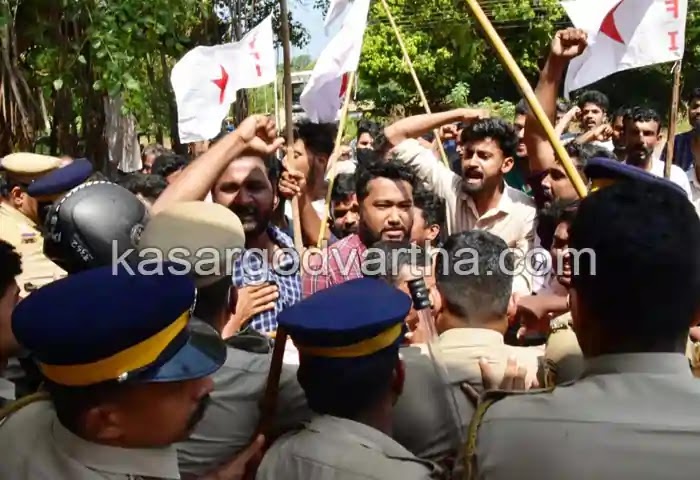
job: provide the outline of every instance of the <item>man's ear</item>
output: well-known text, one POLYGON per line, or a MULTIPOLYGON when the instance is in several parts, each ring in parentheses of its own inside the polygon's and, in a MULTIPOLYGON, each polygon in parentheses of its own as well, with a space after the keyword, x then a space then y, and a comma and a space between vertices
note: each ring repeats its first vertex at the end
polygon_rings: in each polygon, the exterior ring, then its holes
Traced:
POLYGON ((78 432, 85 434, 88 438, 93 439, 99 442, 108 444, 119 440, 124 434, 121 423, 121 415, 118 408, 114 405, 109 404, 105 404, 89 408, 84 414, 82 420, 82 426, 83 432, 78 432))
POLYGON ((278 207, 280 203, 280 198, 277 192, 275 192, 273 198, 273 211, 275 211, 278 207))
POLYGON ((503 163, 501 167, 501 172, 502 174, 506 174, 511 171, 514 166, 514 158, 512 157, 506 157, 503 162, 503 163))
POLYGON ((11 203, 15 208, 19 208, 23 202, 26 192, 24 192, 20 186, 14 186, 11 190, 9 195, 11 203))
POLYGON ((441 228, 438 224, 433 224, 428 227, 428 234, 427 232, 426 238, 430 240, 432 242, 436 240, 440 234, 441 228))

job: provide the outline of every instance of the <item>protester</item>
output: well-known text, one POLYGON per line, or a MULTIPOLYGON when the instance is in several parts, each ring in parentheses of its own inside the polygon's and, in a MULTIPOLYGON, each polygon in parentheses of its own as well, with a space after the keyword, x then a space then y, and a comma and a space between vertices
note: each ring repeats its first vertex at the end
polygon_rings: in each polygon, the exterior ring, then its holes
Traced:
POLYGON ((337 239, 341 239, 353 234, 357 233, 359 226, 359 204, 357 200, 356 189, 356 179, 355 174, 340 174, 334 179, 331 195, 331 203, 329 224, 331 232, 337 239))
MULTIPOLYGON (((510 247, 519 250, 523 256, 533 247, 535 238, 535 213, 534 202, 525 194, 505 184, 504 177, 513 167, 518 140, 513 127, 504 121, 497 119, 479 119, 487 114, 481 111, 464 109, 440 114, 415 116, 399 121, 385 129, 387 137, 395 147, 394 152, 399 161, 415 169, 419 177, 435 193, 445 200, 448 213, 448 225, 456 232, 474 229, 489 231, 503 238, 510 247), (435 161, 432 154, 419 145, 411 137, 460 118, 471 122, 462 132, 461 139, 464 150, 462 158, 462 176, 457 176, 445 166, 435 161)), ((530 274, 526 268, 520 268, 515 289, 528 294, 532 289, 530 274)))
POLYGON ((187 165, 189 161, 187 157, 173 153, 166 152, 156 158, 152 165, 150 173, 164 178, 168 183, 172 183, 187 165))
POLYGON ((514 161, 514 166, 504 177, 507 184, 513 188, 523 191, 527 194, 528 190, 526 180, 529 175, 528 170, 527 147, 523 140, 528 107, 523 99, 516 106, 515 115, 513 124, 519 140, 514 161))
MULTIPOLYGON (((626 124, 625 137, 626 144, 625 149, 626 154, 625 159, 626 163, 643 169, 659 177, 664 177, 665 163, 657 158, 655 152, 661 137, 661 121, 659 116, 654 110, 641 108, 633 110, 630 116, 630 121, 626 124)), ((688 177, 677 165, 671 165, 670 180, 685 190, 688 197, 692 198, 688 177)))
POLYGON ((447 231, 446 220, 446 214, 444 201, 439 197, 425 188, 417 188, 414 194, 414 210, 413 225, 410 237, 411 241, 426 249, 429 255, 432 247, 437 247, 446 236, 447 231))
MULTIPOLYGON (((614 148, 614 146, 609 137, 613 134, 608 124, 608 112, 610 108, 608 97, 600 91, 590 90, 584 92, 579 96, 577 104, 580 110, 580 124, 584 134, 590 133, 594 135, 592 139, 597 145, 603 147, 612 152, 614 148)), ((580 143, 585 143, 590 140, 587 140, 580 143)))
POLYGON ((384 163, 376 161, 358 169, 356 194, 359 205, 359 222, 357 234, 348 236, 309 258, 308 267, 302 274, 302 285, 304 298, 333 285, 337 285, 346 281, 362 277, 361 260, 366 249, 377 241, 400 241, 409 239, 413 223, 413 193, 416 182, 413 173, 399 162, 391 161, 384 163))
POLYGON ((146 208, 150 209, 160 195, 164 192, 168 185, 168 183, 165 178, 159 175, 151 174, 146 174, 139 172, 134 172, 129 174, 120 181, 120 185, 135 195, 143 203, 146 208))
MULTIPOLYGON (((679 167, 684 171, 688 171, 697 163, 695 159, 696 145, 700 136, 700 88, 694 88, 686 98, 688 109, 688 120, 691 127, 690 131, 676 135, 674 141, 673 163, 679 167)), ((665 162, 666 156, 666 149, 664 148, 661 157, 661 161, 665 162)))
POLYGON ((374 122, 364 119, 359 121, 357 125, 356 150, 371 149, 374 147, 374 140, 379 135, 380 127, 374 122))
POLYGON ((685 196, 663 179, 646 182, 621 182, 595 192, 582 202, 570 231, 570 244, 575 250, 592 249, 595 253, 595 269, 590 258, 582 261, 579 272, 572 277, 571 302, 574 326, 586 363, 586 371, 582 379, 571 385, 558 387, 552 392, 513 397, 484 404, 479 420, 474 426, 479 428, 475 450, 469 452, 476 478, 493 479, 524 477, 547 479, 631 478, 644 479, 671 478, 691 478, 700 466, 694 449, 684 447, 700 436, 700 424, 696 421, 694 399, 700 395, 700 383, 692 377, 685 354, 689 326, 696 324, 700 308, 696 291, 700 282, 700 259, 697 248, 700 238, 700 220, 685 196), (636 451, 633 459, 627 454, 636 451))
POLYGON ((405 370, 397 352, 405 330, 403 322, 411 303, 410 298, 380 281, 372 279, 355 279, 327 289, 282 312, 279 321, 299 349, 300 359, 298 378, 315 416, 298 431, 282 437, 275 442, 265 455, 257 474, 256 479, 311 480, 333 478, 379 478, 428 479, 439 470, 431 463, 417 458, 392 438, 392 408, 403 389, 405 370))
POLYGON ((180 176, 165 190, 154 205, 152 211, 154 215, 176 202, 202 200, 211 192, 213 201, 228 208, 240 218, 245 231, 248 254, 234 259, 233 272, 233 283, 240 293, 262 285, 274 287, 278 295, 274 308, 255 315, 250 322, 251 327, 262 333, 273 333, 276 329, 276 318, 279 313, 301 299, 301 283, 299 274, 291 271, 296 262, 292 239, 271 223, 274 209, 278 203, 277 188, 279 164, 272 154, 285 142, 277 136, 275 123, 269 117, 254 115, 243 121, 234 132, 228 134, 187 166, 180 176))
POLYGON ((143 149, 141 157, 142 159, 142 166, 141 173, 150 174, 155 161, 158 157, 167 153, 167 151, 162 145, 156 144, 152 144, 147 146, 143 149))
POLYGON ((631 109, 625 107, 621 107, 613 115, 611 124, 612 128, 612 140, 614 148, 613 152, 619 161, 625 161, 625 156, 626 140, 625 136, 626 124, 625 120, 631 113, 631 109))

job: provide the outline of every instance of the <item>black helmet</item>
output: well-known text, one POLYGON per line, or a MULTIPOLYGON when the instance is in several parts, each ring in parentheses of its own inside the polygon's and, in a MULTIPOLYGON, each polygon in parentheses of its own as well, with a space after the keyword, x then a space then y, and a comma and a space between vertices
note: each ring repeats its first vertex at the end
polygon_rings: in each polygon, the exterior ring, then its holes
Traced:
POLYGON ((83 184, 70 191, 53 204, 46 219, 45 228, 44 251, 45 255, 70 274, 97 267, 110 265, 131 250, 123 261, 130 264, 139 255, 134 247, 143 228, 148 219, 148 212, 144 204, 134 195, 122 187, 110 182, 98 181, 83 184))

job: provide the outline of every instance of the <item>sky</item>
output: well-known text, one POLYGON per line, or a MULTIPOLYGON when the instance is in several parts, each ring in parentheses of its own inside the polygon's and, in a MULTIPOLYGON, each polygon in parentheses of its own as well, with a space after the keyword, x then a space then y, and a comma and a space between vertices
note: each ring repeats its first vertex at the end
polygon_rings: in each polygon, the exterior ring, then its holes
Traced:
POLYGON ((317 58, 334 33, 339 29, 338 22, 333 25, 330 30, 331 36, 326 36, 323 25, 324 21, 321 11, 313 8, 313 2, 308 0, 302 2, 296 1, 290 1, 290 9, 295 19, 302 22, 310 35, 310 41, 308 45, 302 49, 296 48, 293 49, 293 56, 297 56, 305 54, 310 55, 313 59, 317 58), (308 4, 308 6, 303 5, 301 2, 308 4))

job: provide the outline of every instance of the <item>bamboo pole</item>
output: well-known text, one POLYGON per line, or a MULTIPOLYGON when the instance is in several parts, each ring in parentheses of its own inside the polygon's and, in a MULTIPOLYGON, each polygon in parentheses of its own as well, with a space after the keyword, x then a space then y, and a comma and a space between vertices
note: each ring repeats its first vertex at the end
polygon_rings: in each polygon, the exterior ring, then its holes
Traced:
MULTIPOLYGON (((278 327, 275 336, 275 341, 264 395, 260 405, 261 411, 258 432, 266 436, 270 434, 274 417, 276 412, 280 378, 287 337, 286 333, 283 328, 278 327)), ((289 32, 287 0, 280 0, 282 41, 283 47, 284 71, 284 87, 287 151, 287 161, 293 160, 294 155, 293 148, 293 127, 292 104, 291 73, 291 48, 289 32)), ((303 248, 298 198, 294 197, 292 201, 292 209, 294 229, 294 245, 300 256, 303 252, 303 248)))
POLYGON ((489 42, 497 53, 506 69, 527 102, 530 108, 545 132, 568 177, 576 190, 579 197, 584 198, 587 194, 587 188, 556 133, 549 119, 538 101, 532 88, 488 18, 480 6, 477 0, 465 0, 473 15, 484 31, 489 42))
MULTIPOLYGON (((428 103, 420 81, 417 76, 415 69, 410 58, 406 47, 402 37, 388 6, 386 0, 381 0, 385 12, 395 34, 405 60, 415 84, 424 108, 428 114, 432 113, 428 103)), ((441 158, 444 164, 449 167, 448 159, 440 138, 439 131, 435 130, 434 132, 441 158)))
MULTIPOLYGON (((355 72, 349 72, 348 77, 347 84, 336 137, 333 152, 328 170, 330 178, 326 195, 326 218, 331 208, 331 196, 336 174, 338 155, 344 132, 347 121, 347 117, 355 79, 355 72)), ((327 225, 327 218, 321 220, 321 225, 317 242, 317 247, 321 248, 326 231, 327 225)))
POLYGON ((672 68, 673 74, 672 102, 669 117, 669 122, 667 138, 666 153, 664 175, 666 179, 670 178, 673 161, 676 131, 677 114, 680 92, 681 66, 683 65, 678 61, 674 63, 672 68))

